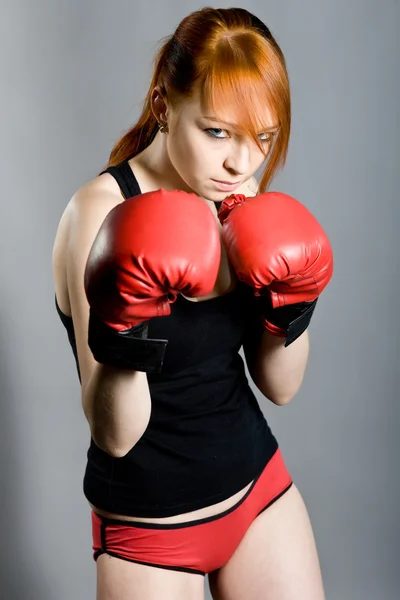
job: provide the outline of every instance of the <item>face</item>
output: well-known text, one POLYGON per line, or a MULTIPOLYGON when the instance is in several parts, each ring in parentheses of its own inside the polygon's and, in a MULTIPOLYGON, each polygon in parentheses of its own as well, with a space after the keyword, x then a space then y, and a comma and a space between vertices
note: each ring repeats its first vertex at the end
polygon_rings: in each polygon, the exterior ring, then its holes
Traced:
POLYGON ((224 110, 223 121, 218 120, 210 111, 203 112, 198 94, 187 100, 174 110, 168 107, 166 113, 169 132, 165 139, 169 159, 177 173, 187 186, 197 194, 209 200, 219 202, 239 189, 265 162, 274 134, 278 128, 272 119, 267 130, 260 132, 259 138, 262 143, 262 151, 253 139, 239 131, 234 115, 224 110))

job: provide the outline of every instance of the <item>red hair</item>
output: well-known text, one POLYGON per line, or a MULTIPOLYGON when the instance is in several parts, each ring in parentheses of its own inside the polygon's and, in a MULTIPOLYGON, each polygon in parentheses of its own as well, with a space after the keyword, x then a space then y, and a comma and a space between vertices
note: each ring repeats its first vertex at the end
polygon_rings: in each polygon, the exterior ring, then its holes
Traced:
POLYGON ((202 106, 213 111, 222 118, 224 107, 229 106, 234 112, 238 126, 243 132, 251 136, 262 148, 259 136, 271 118, 280 127, 268 152, 268 159, 261 178, 259 189, 261 193, 266 190, 276 171, 285 164, 290 135, 291 110, 289 81, 283 53, 268 28, 256 17, 244 9, 236 8, 222 9, 204 8, 190 14, 182 20, 174 34, 164 40, 155 58, 155 69, 138 122, 124 134, 111 151, 108 166, 117 164, 134 156, 142 151, 149 145, 158 129, 157 123, 151 108, 151 93, 155 86, 160 86, 162 92, 173 104, 191 96, 196 89, 200 89, 202 106))

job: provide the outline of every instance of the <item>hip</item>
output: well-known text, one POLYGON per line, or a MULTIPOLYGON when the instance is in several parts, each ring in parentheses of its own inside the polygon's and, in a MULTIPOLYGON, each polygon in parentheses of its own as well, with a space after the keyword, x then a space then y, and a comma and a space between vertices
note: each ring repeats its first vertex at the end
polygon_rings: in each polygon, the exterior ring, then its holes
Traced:
POLYGON ((240 499, 229 508, 212 516, 185 521, 181 518, 179 523, 162 523, 130 522, 119 519, 106 518, 92 511, 93 557, 96 561, 103 553, 130 562, 168 569, 190 572, 204 575, 219 568, 226 563, 233 554, 253 521, 290 488, 293 482, 278 449, 260 474, 254 479, 240 499))

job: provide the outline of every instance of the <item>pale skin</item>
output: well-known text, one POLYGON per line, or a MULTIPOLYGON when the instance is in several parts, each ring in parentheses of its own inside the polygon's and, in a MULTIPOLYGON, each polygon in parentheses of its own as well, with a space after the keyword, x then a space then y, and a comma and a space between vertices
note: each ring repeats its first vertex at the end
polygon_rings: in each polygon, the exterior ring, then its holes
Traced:
MULTIPOLYGON (((77 191, 69 203, 60 221, 53 250, 53 270, 58 303, 63 313, 73 316, 82 382, 82 404, 93 438, 100 447, 113 456, 123 456, 139 440, 147 425, 151 408, 151 402, 146 375, 140 372, 119 371, 96 363, 87 345, 87 332, 89 309, 83 287, 83 273, 89 251, 102 221, 111 209, 124 200, 112 175, 104 174, 90 181, 77 191)), ((152 109, 159 123, 168 123, 168 134, 158 133, 150 146, 129 162, 143 193, 162 188, 194 192, 206 202, 218 222, 215 203, 223 200, 228 194, 217 189, 211 179, 242 182, 234 192, 252 196, 257 193, 257 182, 253 175, 265 161, 265 153, 251 140, 223 122, 206 119, 196 94, 179 107, 170 105, 155 87, 152 97, 152 109)), ((214 600, 325 600, 321 572, 312 529, 306 507, 297 486, 293 485, 285 494, 254 521, 229 562, 208 577, 214 600)), ((204 598, 204 578, 200 575, 168 570, 131 563, 102 554, 97 561, 97 600, 200 600, 204 598)), ((248 366, 255 384, 273 404, 281 406, 289 403, 301 386, 308 358, 309 342, 307 331, 288 348, 284 348, 282 340, 265 332, 255 364, 248 366)), ((154 522, 182 522, 217 514, 234 505, 247 492, 248 486, 223 502, 196 511, 162 519, 147 519, 107 513, 94 506, 98 513, 121 519, 154 522)), ((206 301, 230 291, 236 284, 236 276, 223 249, 219 274, 212 294, 204 298, 190 298, 194 301, 206 301)), ((260 133, 266 152, 276 125, 271 117, 268 129, 260 133)), ((235 123, 233 116, 225 111, 224 121, 235 123)))

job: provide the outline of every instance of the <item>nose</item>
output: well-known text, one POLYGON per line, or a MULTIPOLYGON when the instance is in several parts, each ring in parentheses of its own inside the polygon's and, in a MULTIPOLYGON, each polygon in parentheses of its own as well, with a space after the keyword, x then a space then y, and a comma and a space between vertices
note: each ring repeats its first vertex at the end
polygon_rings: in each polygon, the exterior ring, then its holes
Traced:
POLYGON ((226 158, 224 163, 224 167, 232 174, 240 176, 245 174, 249 171, 250 163, 250 150, 247 144, 240 143, 231 145, 229 154, 226 158))

